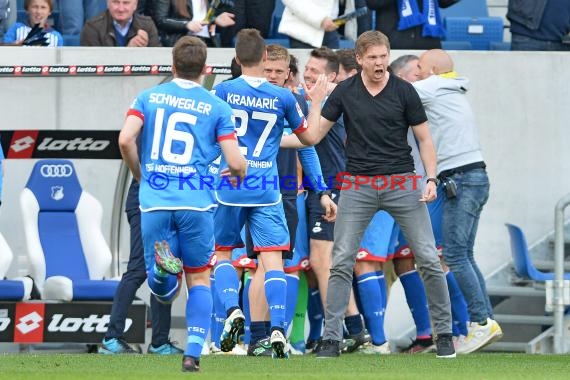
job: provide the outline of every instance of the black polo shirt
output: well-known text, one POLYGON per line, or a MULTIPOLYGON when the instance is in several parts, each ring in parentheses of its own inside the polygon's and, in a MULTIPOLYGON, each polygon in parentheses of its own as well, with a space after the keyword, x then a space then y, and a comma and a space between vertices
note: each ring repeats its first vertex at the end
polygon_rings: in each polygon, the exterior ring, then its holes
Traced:
POLYGON ((331 94, 322 110, 322 116, 331 121, 336 121, 342 114, 347 135, 346 150, 347 163, 346 170, 349 174, 372 176, 411 172, 414 171, 414 163, 406 137, 408 128, 427 121, 427 117, 419 96, 411 84, 391 74, 384 89, 377 96, 372 96, 365 87, 360 73, 340 83, 331 94))

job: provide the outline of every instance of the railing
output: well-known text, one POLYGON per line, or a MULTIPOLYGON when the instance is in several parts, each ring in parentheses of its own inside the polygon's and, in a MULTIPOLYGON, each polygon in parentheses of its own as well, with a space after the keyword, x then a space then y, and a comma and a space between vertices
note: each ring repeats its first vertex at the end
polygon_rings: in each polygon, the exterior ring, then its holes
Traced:
POLYGON ((564 280, 564 209, 570 205, 570 193, 557 202, 555 209, 555 237, 554 248, 555 278, 553 284, 553 298, 554 320, 554 352, 558 354, 565 353, 566 349, 564 322, 564 318, 565 304, 569 303, 568 296, 568 288, 569 282, 564 280))

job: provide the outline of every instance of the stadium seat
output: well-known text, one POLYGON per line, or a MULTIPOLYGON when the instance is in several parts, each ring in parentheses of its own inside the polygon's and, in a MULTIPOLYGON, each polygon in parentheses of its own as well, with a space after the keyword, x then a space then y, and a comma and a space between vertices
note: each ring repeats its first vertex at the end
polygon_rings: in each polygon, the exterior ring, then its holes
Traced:
POLYGON ((33 282, 31 278, 26 277, 11 279, 4 279, 13 259, 13 253, 4 238, 2 234, 0 234, 0 301, 20 301, 29 299, 33 288, 33 282))
POLYGON ((268 38, 270 39, 265 39, 266 45, 275 44, 275 45, 279 45, 283 47, 288 48, 290 47, 290 43, 288 38, 268 38))
MULTIPOLYGON (((516 274, 521 278, 541 282, 549 280, 554 280, 554 273, 552 272, 547 273, 539 271, 533 264, 531 260, 526 239, 522 230, 517 226, 507 223, 506 226, 510 236, 510 242, 512 257, 516 274)), ((564 280, 570 280, 570 273, 564 273, 564 280)))
POLYGON ((449 41, 445 40, 440 42, 442 42, 442 49, 447 50, 472 50, 473 48, 470 42, 468 41, 449 41))
POLYGON ((506 42, 503 41, 499 42, 490 42, 489 47, 490 50, 501 51, 509 51, 511 50, 511 46, 510 42, 506 42))
POLYGON ((30 177, 20 197, 26 243, 33 277, 43 299, 68 301, 101 300, 112 300, 119 281, 104 279, 112 260, 112 255, 101 231, 102 207, 98 200, 82 189, 76 174, 76 169, 70 160, 40 160, 34 166, 30 177))
POLYGON ((80 35, 76 34, 67 34, 63 35, 64 46, 80 46, 80 35))
POLYGON ((288 36, 285 35, 278 32, 278 28, 281 20, 284 9, 284 5, 281 0, 276 0, 275 5, 274 11, 272 16, 272 20, 269 34, 268 39, 288 39, 288 36))
POLYGON ((503 20, 499 17, 485 17, 481 18, 463 17, 446 17, 445 22, 446 32, 446 36, 445 40, 450 41, 466 41, 470 42, 474 50, 489 50, 491 42, 503 42, 503 20))
POLYGON ((355 46, 355 42, 351 40, 342 38, 339 41, 339 48, 342 49, 353 49, 355 46))
POLYGON ((463 0, 449 7, 440 9, 443 18, 448 17, 489 17, 487 2, 486 0, 463 0))

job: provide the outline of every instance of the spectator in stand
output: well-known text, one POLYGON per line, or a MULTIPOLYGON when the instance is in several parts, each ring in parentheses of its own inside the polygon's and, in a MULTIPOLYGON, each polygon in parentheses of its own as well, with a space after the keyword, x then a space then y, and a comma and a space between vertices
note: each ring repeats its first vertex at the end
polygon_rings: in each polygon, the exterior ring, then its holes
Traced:
POLYGON ((304 48, 304 49, 324 46, 334 49, 339 49, 339 44, 340 36, 337 30, 339 26, 332 21, 339 15, 339 0, 283 0, 285 7, 279 28, 279 33, 289 36, 290 48, 304 48))
POLYGON ((161 46, 156 27, 150 17, 136 13, 137 7, 137 0, 107 0, 108 9, 102 13, 88 20, 81 31, 80 46, 107 46, 130 47, 157 47, 161 46))
POLYGON ((511 24, 511 50, 536 51, 570 51, 570 2, 567 0, 509 0, 507 17, 511 24))
POLYGON ((239 32, 239 30, 246 28, 253 28, 259 30, 263 38, 269 38, 270 30, 272 20, 273 12, 275 8, 275 0, 235 0, 235 10, 236 18, 235 33, 239 32))
POLYGON ((195 36, 201 39, 206 43, 208 47, 219 47, 220 43, 215 40, 216 36, 215 33, 216 25, 222 27, 226 27, 234 25, 234 14, 230 12, 234 9, 230 6, 222 4, 214 10, 215 20, 212 22, 206 19, 209 8, 207 0, 156 0, 150 3, 151 15, 158 29, 161 41, 164 46, 173 46, 178 39, 184 35, 195 36))
POLYGON ((366 0, 369 8, 376 11, 376 20, 374 29, 382 32, 389 38, 392 49, 426 49, 441 48, 441 38, 445 36, 445 31, 442 19, 440 15, 439 8, 446 8, 458 2, 458 0, 405 0, 402 5, 400 0, 366 0), (433 15, 433 17, 427 17, 428 14, 433 15))
POLYGON ((10 0, 0 0, 0 38, 3 38, 3 36, 7 29, 7 25, 8 25, 11 17, 11 13, 10 0))
POLYGON ((3 40, 4 44, 17 45, 30 45, 55 47, 63 45, 63 38, 59 32, 51 28, 47 21, 53 10, 53 0, 24 0, 24 8, 28 16, 28 21, 26 24, 17 22, 8 29, 3 40), (41 29, 37 35, 35 25, 39 25, 41 29), (35 34, 34 43, 30 32, 35 34))
POLYGON ((79 35, 85 22, 86 21, 100 13, 104 8, 102 5, 102 1, 98 0, 58 0, 57 2, 59 13, 59 20, 58 27, 62 34, 79 35))

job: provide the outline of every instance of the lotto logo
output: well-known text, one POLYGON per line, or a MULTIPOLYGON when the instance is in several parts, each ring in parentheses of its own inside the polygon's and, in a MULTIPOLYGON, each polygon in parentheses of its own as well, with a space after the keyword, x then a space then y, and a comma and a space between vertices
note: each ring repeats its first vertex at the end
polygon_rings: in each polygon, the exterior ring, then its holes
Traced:
POLYGON ((31 137, 30 136, 26 136, 17 140, 11 145, 10 150, 11 148, 14 152, 18 153, 23 150, 30 148, 34 144, 35 140, 31 137))
POLYGON ((7 154, 7 158, 31 158, 35 147, 39 131, 22 130, 18 130, 13 133, 10 140, 10 147, 7 154))
POLYGON ((19 319, 19 323, 15 327, 23 334, 27 334, 32 331, 39 328, 41 326, 40 323, 44 320, 36 311, 26 315, 19 319))
POLYGON ((32 343, 43 342, 44 333, 43 329, 44 325, 45 304, 24 303, 18 303, 16 306, 15 318, 14 341, 16 343, 32 343))

